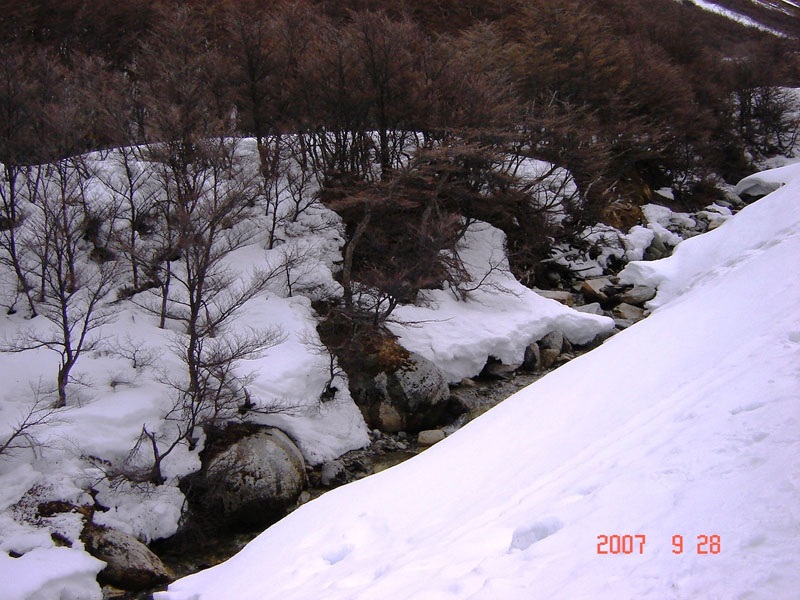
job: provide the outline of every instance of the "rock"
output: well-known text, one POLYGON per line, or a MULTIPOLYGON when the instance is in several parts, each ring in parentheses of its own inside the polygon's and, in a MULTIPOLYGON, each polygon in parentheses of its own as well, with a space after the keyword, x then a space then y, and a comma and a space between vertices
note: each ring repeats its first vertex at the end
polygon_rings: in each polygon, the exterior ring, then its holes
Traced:
POLYGON ((629 327, 634 324, 634 321, 624 319, 614 318, 615 328, 617 330, 623 330, 629 327))
POLYGON ((283 515, 286 509, 295 504, 306 483, 305 463, 301 453, 292 441, 280 429, 268 427, 256 433, 242 438, 210 460, 205 471, 205 477, 196 484, 200 492, 200 502, 204 510, 232 526, 250 528, 268 524, 283 515))
POLYGON ((321 471, 321 476, 320 481, 322 486, 329 487, 340 484, 345 482, 346 478, 346 471, 344 465, 339 461, 331 461, 323 464, 321 471))
POLYGON ((667 254, 669 251, 667 247, 663 242, 660 236, 656 235, 647 249, 656 251, 663 256, 667 254))
POLYGON ((556 350, 560 353, 562 352, 564 343, 564 337, 562 331, 552 331, 545 336, 538 342, 541 350, 551 349, 556 350))
POLYGON ((402 414, 393 406, 385 402, 381 402, 377 407, 377 414, 371 424, 377 424, 384 432, 397 432, 405 427, 405 421, 402 414))
POLYGON ((555 300, 568 306, 574 306, 575 298, 573 294, 567 291, 549 290, 542 290, 534 287, 534 292, 543 297, 555 300))
POLYGON ((312 499, 311 493, 307 491, 303 491, 300 495, 298 499, 297 504, 300 505, 304 504, 308 502, 312 499))
POLYGON ((493 357, 489 357, 486 364, 481 372, 481 376, 506 379, 511 377, 519 365, 509 365, 505 364, 493 357))
POLYGON ((471 388, 477 387, 477 384, 473 379, 469 378, 463 378, 459 384, 460 385, 464 387, 468 387, 471 388))
POLYGON ((438 429, 433 430, 425 430, 420 432, 418 436, 418 444, 425 446, 429 446, 434 444, 444 439, 445 435, 443 431, 438 429))
POLYGON ((651 246, 645 251, 644 256, 644 260, 649 261, 659 260, 665 257, 667 254, 656 249, 651 246))
POLYGON ((546 369, 551 368, 560 354, 560 350, 550 349, 545 349, 541 351, 541 368, 546 369))
POLYGON ((98 581, 127 590, 141 590, 157 586, 172 580, 172 575, 165 565, 148 547, 132 536, 120 531, 91 524, 87 524, 81 536, 85 549, 92 555, 108 564, 98 575, 98 581))
POLYGON ((562 353, 555 361, 554 365, 559 366, 568 362, 572 360, 577 356, 571 353, 562 353))
POLYGON ((370 379, 356 376, 351 377, 351 389, 353 397, 360 409, 369 427, 392 433, 400 431, 418 431, 432 428, 438 425, 447 412, 450 393, 447 379, 438 367, 430 361, 419 355, 410 353, 402 366, 392 373, 382 372, 370 379))
POLYGON ((614 308, 612 311, 613 316, 617 318, 634 322, 642 319, 644 315, 643 309, 623 302, 614 308))
MULTIPOLYGON (((469 412, 471 406, 467 400, 459 394, 453 393, 450 397, 448 403, 448 407, 446 415, 447 417, 447 422, 451 422, 455 420, 463 414, 469 412)), ((401 438, 398 432, 398 438, 405 439, 405 435, 401 438)))
POLYGON ((608 300, 608 296, 604 292, 604 290, 612 285, 609 279, 605 277, 598 278, 590 279, 584 281, 582 285, 581 290, 587 298, 599 300, 600 302, 604 302, 608 300))
POLYGON ((656 291, 654 288, 646 286, 636 286, 620 295, 620 300, 624 303, 635 305, 641 305, 655 297, 656 291))
POLYGON ((574 308, 578 311, 591 314, 599 315, 603 316, 603 310, 600 304, 596 302, 574 308))
POLYGON ((532 371, 539 367, 541 360, 540 349, 538 343, 534 342, 527 347, 525 351, 523 366, 526 370, 532 371))

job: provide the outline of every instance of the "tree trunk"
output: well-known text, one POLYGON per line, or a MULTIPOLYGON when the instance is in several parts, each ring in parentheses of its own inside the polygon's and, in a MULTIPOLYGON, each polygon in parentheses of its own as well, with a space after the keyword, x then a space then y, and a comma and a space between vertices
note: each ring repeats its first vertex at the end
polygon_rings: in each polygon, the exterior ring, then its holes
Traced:
POLYGON ((371 218, 371 211, 367 210, 361 220, 358 224, 352 238, 348 243, 345 249, 344 256, 342 274, 342 284, 344 292, 345 307, 352 308, 352 285, 351 278, 353 257, 356 247, 368 225, 371 218))

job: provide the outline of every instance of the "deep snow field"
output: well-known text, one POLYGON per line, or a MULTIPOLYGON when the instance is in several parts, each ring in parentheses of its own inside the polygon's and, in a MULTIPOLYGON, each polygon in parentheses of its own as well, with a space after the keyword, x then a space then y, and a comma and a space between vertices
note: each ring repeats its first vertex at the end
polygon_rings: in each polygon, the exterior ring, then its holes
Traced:
POLYGON ((175 582, 157 600, 289 599, 570 599, 787 599, 800 598, 800 278, 800 165, 749 178, 749 183, 786 183, 709 233, 684 241, 667 260, 631 263, 622 274, 623 281, 659 286, 650 316, 523 390, 418 457, 386 471, 335 490, 303 506, 266 531, 226 563, 175 582))

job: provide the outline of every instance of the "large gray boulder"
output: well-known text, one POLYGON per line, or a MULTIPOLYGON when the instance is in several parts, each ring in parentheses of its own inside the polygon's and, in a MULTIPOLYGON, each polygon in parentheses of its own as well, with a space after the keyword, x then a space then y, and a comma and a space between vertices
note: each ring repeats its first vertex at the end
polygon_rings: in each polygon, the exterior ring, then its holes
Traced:
POLYGON ((205 476, 201 483, 201 505, 205 511, 234 526, 243 527, 255 527, 267 524, 282 516, 286 509, 295 504, 306 484, 305 462, 302 454, 289 437, 277 428, 265 428, 255 433, 244 437, 210 459, 205 470, 205 476))
POLYGON ((390 373, 382 372, 372 378, 363 378, 351 377, 351 389, 353 396, 370 428, 393 433, 401 431, 416 431, 435 428, 440 422, 447 412, 450 394, 447 379, 438 367, 430 361, 419 355, 411 353, 400 368, 390 373))
POLYGON ((148 547, 132 536, 120 531, 91 524, 87 524, 81 536, 86 550, 95 557, 107 563, 106 567, 98 575, 98 581, 128 590, 140 590, 154 587, 167 582, 172 579, 171 573, 163 563, 148 547))

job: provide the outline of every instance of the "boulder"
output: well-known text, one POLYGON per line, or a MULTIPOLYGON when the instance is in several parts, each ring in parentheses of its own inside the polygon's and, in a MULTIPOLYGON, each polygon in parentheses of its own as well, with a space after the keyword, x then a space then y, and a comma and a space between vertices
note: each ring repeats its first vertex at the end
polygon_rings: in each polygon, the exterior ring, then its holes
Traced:
POLYGON ((306 470, 303 456, 291 439, 279 429, 268 427, 242 438, 210 459, 205 469, 204 477, 195 487, 200 493, 200 502, 204 510, 232 526, 248 528, 263 526, 282 516, 286 509, 295 504, 306 483, 306 470))
POLYGON ((539 345, 542 350, 549 349, 557 350, 559 353, 562 351, 564 343, 564 337, 562 332, 557 330, 549 333, 539 341, 539 345))
POLYGON ((587 314, 603 315, 603 310, 600 304, 596 302, 576 307, 576 310, 580 312, 589 313, 587 314))
POLYGON ((392 433, 400 431, 418 431, 436 427, 447 413, 450 394, 447 379, 438 367, 430 361, 419 355, 411 353, 398 369, 390 373, 382 372, 372 378, 351 377, 351 392, 369 427, 392 433))
POLYGON ((98 574, 98 580, 102 583, 128 590, 140 590, 154 587, 172 580, 172 574, 158 557, 145 545, 134 537, 120 531, 91 524, 87 524, 81 536, 85 549, 93 556, 107 563, 106 567, 98 574))
POLYGON ((538 368, 541 362, 541 355, 538 343, 532 343, 526 348, 524 357, 523 368, 527 370, 532 371, 538 368))
POLYGON ((608 300, 608 296, 604 291, 608 288, 612 287, 611 281, 605 277, 599 277, 601 278, 588 279, 583 282, 581 290, 586 297, 592 299, 604 302, 608 300))
POLYGON ((644 311, 640 308, 623 302, 614 308, 612 311, 613 316, 619 319, 630 321, 636 321, 641 320, 644 316, 644 311))
POLYGON ((615 330, 620 331, 625 329, 629 327, 635 323, 631 320, 622 319, 618 318, 614 318, 615 330))
POLYGON ((625 292, 620 296, 620 300, 624 303, 635 305, 641 305, 655 297, 656 291, 654 288, 646 286, 634 286, 633 288, 625 292))
POLYGON ((438 429, 433 430, 427 430, 421 431, 418 435, 418 444, 425 446, 429 446, 434 444, 444 439, 445 435, 443 431, 438 429))
POLYGON ((339 461, 331 461, 323 464, 321 470, 320 481, 322 486, 329 487, 344 483, 346 479, 346 471, 344 465, 339 461))
POLYGON ((541 368, 546 369, 551 368, 560 354, 560 351, 558 350, 548 348, 541 351, 541 368))
POLYGON ((656 251, 662 256, 669 254, 669 250, 659 235, 655 235, 648 249, 651 250, 656 251))
POLYGON ((549 290, 542 290, 534 287, 534 292, 543 297, 555 300, 568 306, 574 306, 575 302, 575 298, 573 294, 567 291, 549 290))
POLYGON ((486 364, 481 372, 481 376, 505 379, 511 377, 519 366, 520 365, 508 365, 493 357, 489 357, 486 364))

